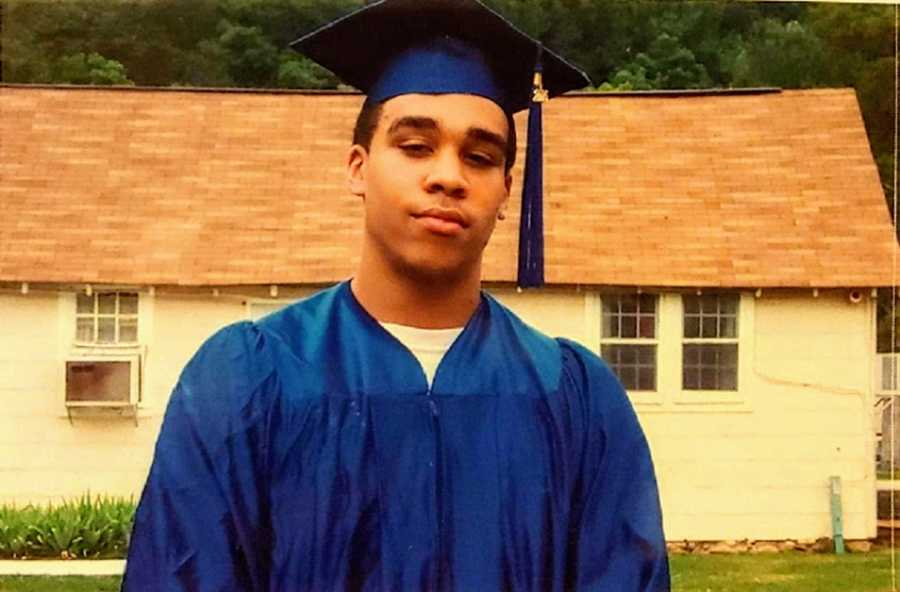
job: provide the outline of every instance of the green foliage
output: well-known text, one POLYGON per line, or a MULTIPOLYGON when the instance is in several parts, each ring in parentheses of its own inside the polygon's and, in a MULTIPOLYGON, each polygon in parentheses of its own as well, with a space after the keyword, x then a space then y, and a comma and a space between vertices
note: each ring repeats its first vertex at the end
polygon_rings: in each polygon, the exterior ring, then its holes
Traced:
POLYGON ((769 18, 757 23, 751 39, 739 54, 733 66, 732 83, 736 86, 773 86, 785 88, 807 88, 817 86, 829 86, 832 82, 827 75, 823 43, 815 33, 798 21, 781 22, 775 19, 769 18))
POLYGON ((52 557, 59 558, 107 558, 124 556, 131 530, 134 510, 133 501, 85 495, 77 500, 65 502, 57 506, 16 508, 7 506, 0 507, 0 558, 52 557))
POLYGON ((53 78, 54 82, 63 82, 84 85, 129 85, 133 84, 127 77, 124 66, 115 60, 109 60, 96 53, 86 55, 80 52, 73 55, 62 57, 52 65, 53 78))
POLYGON ((663 32, 650 46, 646 53, 640 52, 631 62, 616 72, 611 81, 611 85, 616 88, 634 90, 703 88, 709 88, 711 81, 704 66, 697 61, 693 52, 681 45, 676 38, 663 32))

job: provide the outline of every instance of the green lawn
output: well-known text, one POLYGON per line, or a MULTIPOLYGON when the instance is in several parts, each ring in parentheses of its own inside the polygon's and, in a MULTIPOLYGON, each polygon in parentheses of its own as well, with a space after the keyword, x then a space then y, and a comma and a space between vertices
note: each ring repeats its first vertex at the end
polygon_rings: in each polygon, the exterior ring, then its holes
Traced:
MULTIPOLYGON (((865 554, 855 554, 842 556, 798 553, 722 556, 676 555, 671 558, 673 592, 887 592, 891 589, 890 554, 887 550, 865 554)), ((72 577, 66 578, 0 577, 0 592, 114 592, 118 590, 119 578, 112 577, 100 578, 72 577)))
POLYGON ((117 577, 87 577, 83 576, 73 577, 0 577, 0 592, 118 592, 121 578, 117 577))
POLYGON ((796 553, 720 556, 680 555, 671 557, 673 592, 684 592, 887 592, 891 590, 891 558, 889 550, 864 554, 851 554, 840 556, 829 554, 806 554, 796 553))

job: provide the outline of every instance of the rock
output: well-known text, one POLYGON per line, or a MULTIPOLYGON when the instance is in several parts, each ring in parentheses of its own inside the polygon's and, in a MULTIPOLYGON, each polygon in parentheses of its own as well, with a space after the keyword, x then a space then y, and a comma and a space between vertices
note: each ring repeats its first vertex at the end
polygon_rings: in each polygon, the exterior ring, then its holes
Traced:
POLYGON ((873 546, 871 542, 867 540, 856 540, 852 541, 845 541, 845 547, 849 552, 854 553, 866 553, 871 551, 873 546))
POLYGON ((777 553, 782 550, 776 542, 768 541, 755 541, 750 548, 750 553, 756 554, 765 553, 777 553))
POLYGON ((707 552, 713 554, 736 554, 741 552, 738 544, 734 541, 719 541, 710 543, 707 548, 707 552))
POLYGON ((686 541, 672 541, 667 543, 667 549, 669 553, 674 554, 684 554, 689 552, 686 541))

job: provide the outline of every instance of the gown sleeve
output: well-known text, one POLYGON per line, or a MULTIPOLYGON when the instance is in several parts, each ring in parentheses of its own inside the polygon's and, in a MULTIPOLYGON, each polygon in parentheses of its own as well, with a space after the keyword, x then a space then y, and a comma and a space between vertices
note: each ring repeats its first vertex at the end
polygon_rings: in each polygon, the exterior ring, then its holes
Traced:
POLYGON ((572 397, 571 408, 575 410, 575 423, 582 426, 581 436, 582 446, 577 480, 573 492, 573 519, 569 537, 569 563, 567 571, 570 587, 579 591, 630 592, 668 592, 670 588, 669 569, 656 479, 648 444, 624 389, 608 367, 595 354, 572 342, 561 340, 563 355, 562 387, 572 397))
POLYGON ((229 591, 244 592, 265 590, 268 578, 268 549, 271 539, 267 532, 265 445, 267 395, 274 389, 274 371, 260 332, 250 323, 241 323, 224 328, 205 343, 186 366, 170 398, 155 449, 153 462, 136 512, 122 587, 123 592, 229 591))

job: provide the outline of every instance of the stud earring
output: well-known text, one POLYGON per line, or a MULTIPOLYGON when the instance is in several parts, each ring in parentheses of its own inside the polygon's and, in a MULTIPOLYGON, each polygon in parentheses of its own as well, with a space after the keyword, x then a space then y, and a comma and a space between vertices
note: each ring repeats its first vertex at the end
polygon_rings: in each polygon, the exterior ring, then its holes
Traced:
POLYGON ((505 212, 501 210, 502 211, 499 211, 497 216, 498 220, 505 220, 506 218, 505 212))

